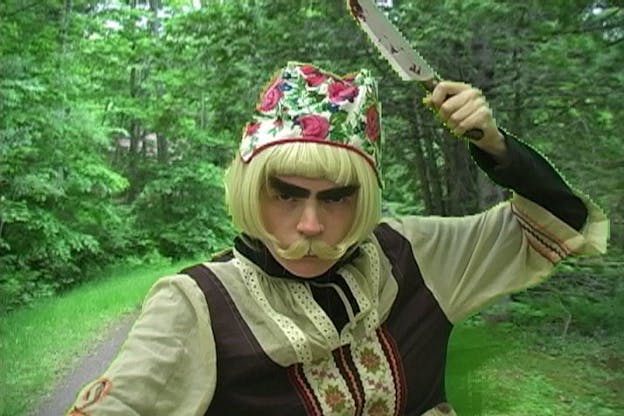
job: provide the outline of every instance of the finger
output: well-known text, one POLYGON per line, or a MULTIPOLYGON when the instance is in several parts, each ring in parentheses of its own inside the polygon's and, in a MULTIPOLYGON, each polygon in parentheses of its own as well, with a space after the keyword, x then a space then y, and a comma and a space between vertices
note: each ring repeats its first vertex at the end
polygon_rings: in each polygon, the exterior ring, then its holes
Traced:
POLYGON ((447 123, 450 128, 454 128, 459 125, 462 121, 466 119, 474 113, 478 111, 482 108, 488 108, 485 99, 481 96, 472 99, 471 98, 453 112, 448 117, 447 123))
POLYGON ((461 92, 470 88, 470 85, 464 83, 447 81, 439 82, 432 92, 430 97, 429 102, 432 105, 437 109, 439 109, 448 97, 457 95, 461 92))
POLYGON ((440 107, 438 111, 441 118, 445 122, 449 120, 451 116, 461 109, 467 106, 472 109, 471 103, 474 98, 474 93, 471 92, 471 90, 465 90, 447 98, 440 107))
POLYGON ((486 107, 480 107, 478 110, 472 113, 467 117, 457 124, 453 129, 453 133, 461 136, 468 131, 475 129, 483 131, 488 127, 488 122, 492 117, 492 113, 490 109, 486 107))

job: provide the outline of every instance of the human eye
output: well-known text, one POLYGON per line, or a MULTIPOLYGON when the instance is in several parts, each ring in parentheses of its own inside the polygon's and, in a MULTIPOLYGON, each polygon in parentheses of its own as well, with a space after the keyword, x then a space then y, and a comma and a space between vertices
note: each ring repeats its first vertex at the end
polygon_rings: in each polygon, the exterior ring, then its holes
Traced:
POLYGON ((327 191, 322 192, 319 196, 319 200, 324 203, 329 204, 345 204, 350 202, 353 198, 358 188, 354 186, 349 186, 347 187, 334 189, 327 191))
POLYGON ((282 202, 293 202, 297 200, 298 198, 290 193, 286 192, 276 192, 274 196, 275 199, 282 202))
POLYGON ((279 200, 280 201, 291 201, 294 199, 292 195, 282 192, 275 194, 275 199, 279 200))
POLYGON ((330 204, 335 204, 342 203, 346 202, 349 197, 340 195, 337 195, 333 196, 328 196, 321 198, 322 202, 330 204))

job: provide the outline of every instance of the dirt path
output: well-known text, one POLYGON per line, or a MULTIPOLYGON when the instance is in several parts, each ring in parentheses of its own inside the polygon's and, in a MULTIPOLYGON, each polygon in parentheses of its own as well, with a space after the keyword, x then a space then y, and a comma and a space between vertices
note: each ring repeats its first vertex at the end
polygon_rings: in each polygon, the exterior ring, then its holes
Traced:
POLYGON ((125 317, 110 328, 110 332, 103 338, 104 340, 78 363, 74 369, 66 376, 58 384, 50 394, 44 398, 34 412, 30 413, 31 416, 55 416, 64 415, 67 410, 73 403, 80 389, 87 383, 100 375, 108 366, 119 350, 138 314, 134 313, 125 317))

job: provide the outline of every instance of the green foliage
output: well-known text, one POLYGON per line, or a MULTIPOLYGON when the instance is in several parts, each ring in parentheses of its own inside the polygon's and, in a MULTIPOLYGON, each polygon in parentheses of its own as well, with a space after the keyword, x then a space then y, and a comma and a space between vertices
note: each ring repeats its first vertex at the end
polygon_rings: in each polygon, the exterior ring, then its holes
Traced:
MULTIPOLYGON (((341 74, 368 66, 379 79, 384 108, 384 150, 385 208, 388 214, 426 213, 459 214, 484 208, 500 197, 474 169, 462 145, 448 135, 422 103, 420 87, 400 81, 353 22, 342 1, 260 0, 205 2, 200 9, 187 8, 189 1, 149 2, 150 8, 133 7, 123 1, 115 8, 80 0, 65 2, 46 0, 27 4, 14 0, 6 0, 0 12, 0 210, 0 302, 3 308, 65 289, 116 259, 156 252, 173 257, 209 252, 227 245, 233 232, 223 206, 222 170, 231 159, 241 132, 270 73, 289 60, 313 62, 341 74)), ((550 156, 572 183, 588 191, 612 216, 612 252, 624 251, 622 210, 624 178, 617 123, 624 115, 617 91, 622 83, 622 9, 613 5, 596 14, 586 1, 521 2, 481 0, 438 2, 398 2, 388 14, 443 77, 471 82, 484 90, 501 124, 550 156)))
POLYGON ((587 336, 600 337, 606 334, 624 333, 624 284, 621 279, 622 261, 613 261, 602 259, 591 260, 568 260, 558 268, 557 274, 546 282, 523 293, 514 296, 514 301, 509 305, 511 320, 518 325, 529 326, 537 325, 563 337, 573 333, 587 336))
MULTIPOLYGON (((619 415, 624 409, 624 402, 621 392, 624 386, 622 350, 622 332, 613 332, 599 336, 585 336, 572 331, 565 337, 547 322, 533 320, 520 325, 507 322, 492 324, 476 316, 454 328, 449 347, 449 359, 447 369, 447 387, 449 400, 455 404, 459 415, 548 415, 571 414, 582 416, 605 415, 619 415)), ((524 311, 536 317, 549 314, 540 305, 532 304, 524 311)))
MULTIPOLYGON (((102 243, 108 239, 106 224, 118 220, 112 198, 127 186, 127 181, 111 169, 106 160, 107 137, 99 122, 97 107, 80 97, 80 91, 84 86, 84 80, 73 75, 73 65, 68 54, 64 55, 50 47, 55 44, 55 27, 43 26, 37 34, 42 38, 31 38, 23 26, 18 30, 9 32, 3 43, 0 70, 4 75, 0 85, 3 97, 0 112, 4 115, 0 124, 0 238, 0 296, 4 307, 17 304, 43 294, 48 294, 82 279, 81 267, 109 256, 103 250, 102 243), (14 48, 23 39, 31 39, 21 48, 14 48), (59 76, 58 70, 68 70, 67 76, 59 76)), ((35 14, 24 17, 34 20, 45 17, 35 14)))
POLYGON ((166 170, 161 172, 144 189, 135 202, 134 207, 138 227, 145 233, 145 238, 153 242, 161 253, 174 258, 186 258, 203 254, 207 259, 210 254, 229 246, 234 235, 234 230, 227 220, 223 202, 224 189, 222 185, 222 170, 215 166, 201 161, 187 162, 173 164, 166 170))

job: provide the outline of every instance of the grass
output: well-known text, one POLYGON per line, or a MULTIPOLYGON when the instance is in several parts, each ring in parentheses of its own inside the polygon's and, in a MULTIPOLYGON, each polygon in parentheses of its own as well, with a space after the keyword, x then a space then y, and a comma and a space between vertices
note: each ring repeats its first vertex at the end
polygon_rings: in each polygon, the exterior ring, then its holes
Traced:
MULTIPOLYGON (((494 324, 475 318, 457 327, 451 339, 447 377, 449 399, 461 416, 523 416, 568 414, 576 416, 612 416, 624 414, 624 333, 604 334, 596 338, 570 333, 565 336, 543 323, 514 325, 506 322, 494 324)), ((105 334, 110 324, 137 310, 148 289, 158 277, 176 272, 193 261, 187 261, 172 265, 164 263, 114 269, 97 279, 59 297, 41 300, 30 306, 0 318, 0 415, 25 415, 71 369, 73 364, 105 334)))
POLYGON ((477 325, 466 325, 458 327, 451 340, 449 366, 447 373, 450 399, 457 409, 459 415, 492 416, 504 415, 523 416, 567 414, 577 416, 614 416, 624 414, 624 340, 621 333, 597 339, 584 336, 570 335, 565 338, 545 333, 538 328, 521 328, 508 324, 489 324, 481 323, 477 325))
POLYGON ((35 405, 89 348, 93 346, 98 337, 104 335, 108 326, 121 317, 137 310, 150 287, 159 277, 177 272, 191 262, 187 261, 175 264, 159 263, 149 265, 117 267, 105 273, 99 278, 57 297, 40 300, 27 307, 0 317, 0 415, 23 415, 35 405))

